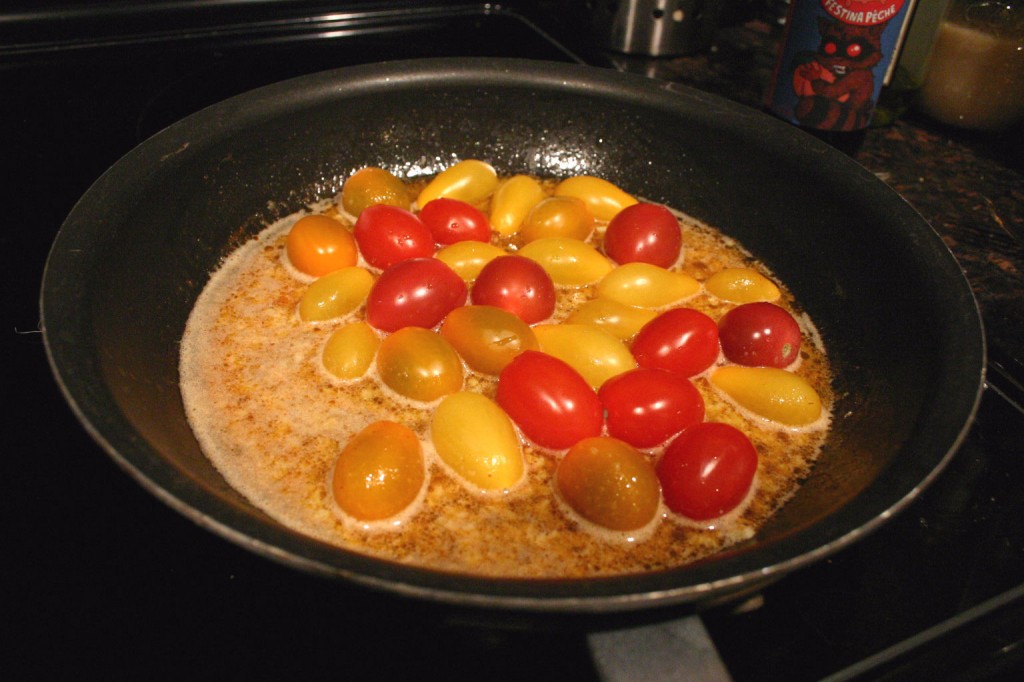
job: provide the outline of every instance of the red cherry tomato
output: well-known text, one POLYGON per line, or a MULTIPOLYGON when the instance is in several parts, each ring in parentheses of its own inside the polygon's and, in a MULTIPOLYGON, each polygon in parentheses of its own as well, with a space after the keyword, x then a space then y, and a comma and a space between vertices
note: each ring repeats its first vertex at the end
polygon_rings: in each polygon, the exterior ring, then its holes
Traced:
POLYGON ((668 209, 661 205, 646 203, 638 203, 624 209, 614 216, 606 228, 603 245, 605 255, 620 264, 632 262, 643 262, 667 268, 677 262, 681 248, 681 232, 678 220, 668 209))
POLYGON ((447 245, 461 241, 476 241, 489 242, 491 235, 491 228, 487 217, 472 205, 459 200, 441 197, 428 202, 419 212, 419 217, 432 233, 434 241, 438 244, 447 245))
POLYGON ((434 238, 430 231, 416 215, 402 208, 385 204, 376 204, 365 208, 359 215, 354 227, 353 232, 361 254, 368 264, 382 270, 400 261, 412 258, 423 258, 432 256, 434 252, 434 238))
POLYGON ((540 446, 558 450, 568 448, 584 438, 600 435, 603 425, 602 405, 595 392, 577 371, 562 360, 538 351, 527 350, 514 358, 500 373, 496 396, 496 401, 516 424, 525 436, 540 446))
POLYGON ((704 399, 690 380, 678 374, 659 369, 637 368, 611 378, 604 383, 599 390, 598 395, 605 410, 608 434, 639 448, 650 448, 660 444, 687 428, 703 421, 705 413, 704 399))
POLYGON ((675 308, 662 313, 643 326, 637 334, 631 348, 640 367, 658 368, 674 372, 687 377, 693 376, 709 368, 718 358, 719 350, 718 327, 710 317, 696 310, 688 308, 675 308))
POLYGON ((717 518, 736 508, 745 498, 751 487, 758 463, 757 451, 746 435, 731 425, 715 422, 706 422, 691 427, 680 434, 668 447, 656 467, 666 504, 670 510, 692 519, 702 521, 717 518))
POLYGON ((486 264, 479 273, 471 292, 472 303, 476 305, 489 305, 504 309, 516 315, 529 325, 548 319, 554 311, 556 299, 554 284, 550 276, 539 263, 522 256, 508 255, 497 257, 486 264))
POLYGON ((737 306, 725 314, 718 322, 721 347, 726 359, 745 366, 761 366, 784 368, 790 365, 798 357, 801 341, 801 331, 799 325, 790 313, 780 306, 766 302, 755 302, 737 306))
POLYGON ((367 299, 366 320, 374 328, 387 332, 392 332, 408 326, 432 328, 439 324, 449 312, 465 303, 467 291, 464 281, 449 267, 441 261, 433 258, 417 258, 400 261, 384 271, 371 288, 367 299))

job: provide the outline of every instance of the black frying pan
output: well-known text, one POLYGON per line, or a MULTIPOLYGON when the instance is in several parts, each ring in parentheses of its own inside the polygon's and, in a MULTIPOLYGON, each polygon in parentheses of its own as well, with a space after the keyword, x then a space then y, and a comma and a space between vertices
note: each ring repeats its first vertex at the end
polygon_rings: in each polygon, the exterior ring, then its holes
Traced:
POLYGON ((301 569, 450 605, 565 613, 623 612, 695 604, 733 594, 813 562, 862 537, 908 504, 944 467, 969 428, 982 388, 985 354, 979 314, 968 284, 949 251, 921 217, 880 181, 851 160, 766 115, 716 97, 635 76, 580 66, 521 61, 422 60, 342 69, 262 88, 195 114, 146 141, 105 173, 74 208, 57 237, 45 273, 42 295, 43 329, 53 370, 77 416, 105 450, 149 491, 202 526, 256 552, 301 569), (818 465, 798 494, 753 540, 704 562, 661 573, 592 580, 525 581, 467 578, 376 560, 310 540, 272 521, 232 490, 204 457, 185 420, 178 388, 178 342, 193 302, 220 259, 269 221, 337 192, 348 173, 367 165, 382 165, 409 176, 437 171, 461 158, 485 158, 502 173, 597 174, 640 196, 678 208, 740 239, 786 283, 819 326, 837 368, 834 429, 818 465))

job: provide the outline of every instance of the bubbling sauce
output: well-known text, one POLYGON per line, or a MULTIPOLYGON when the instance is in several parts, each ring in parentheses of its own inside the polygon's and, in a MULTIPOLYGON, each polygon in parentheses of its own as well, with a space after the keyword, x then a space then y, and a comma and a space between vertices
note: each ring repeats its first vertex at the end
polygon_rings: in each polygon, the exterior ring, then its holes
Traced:
MULTIPOLYGON (((553 479, 560 455, 524 442, 525 478, 509 490, 480 494, 465 487, 432 450, 430 432, 433 405, 416 403, 396 395, 375 378, 373 367, 361 380, 341 381, 326 372, 319 357, 331 332, 364 316, 364 308, 345 318, 314 323, 301 321, 295 309, 310 280, 288 267, 284 244, 290 226, 307 213, 328 213, 353 223, 329 201, 276 222, 227 258, 199 297, 187 325, 181 347, 181 389, 190 423, 205 453, 229 484, 255 505, 286 526, 327 543, 388 560, 440 570, 493 577, 574 578, 653 571, 688 564, 753 536, 759 526, 790 498, 809 471, 827 435, 831 399, 829 366, 819 335, 781 283, 782 298, 775 302, 793 312, 804 333, 799 360, 788 369, 805 378, 818 392, 827 410, 817 423, 799 428, 779 426, 748 412, 714 388, 705 373, 691 379, 706 401, 706 419, 735 425, 748 436, 760 455, 754 484, 743 505, 713 522, 696 522, 671 513, 662 502, 654 521, 636 532, 611 531, 595 526, 575 514, 556 494, 553 479), (337 456, 353 436, 378 419, 395 421, 410 427, 422 442, 426 463, 426 483, 416 501, 395 518, 371 523, 356 522, 339 512, 328 484, 337 456)), ((706 225, 678 213, 685 254, 674 268, 703 282, 725 267, 751 267, 772 278, 739 244, 706 225)), ((594 285, 575 289, 560 288, 554 321, 560 321, 595 294, 594 285)), ((702 291, 683 304, 718 319, 734 305, 702 291)), ((497 379, 467 370, 464 388, 494 398, 497 379)), ((654 463, 661 450, 642 451, 654 463)), ((509 248, 509 241, 495 238, 494 242, 509 248)))

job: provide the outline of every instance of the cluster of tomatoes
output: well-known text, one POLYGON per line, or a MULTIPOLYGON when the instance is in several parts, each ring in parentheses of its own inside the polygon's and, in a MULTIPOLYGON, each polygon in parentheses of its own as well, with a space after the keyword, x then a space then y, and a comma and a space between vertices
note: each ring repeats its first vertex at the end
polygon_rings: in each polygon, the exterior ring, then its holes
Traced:
MULTIPOLYGON (((785 369, 798 358, 802 330, 787 310, 765 299, 738 304, 717 321, 695 309, 670 305, 698 292, 702 285, 673 269, 682 249, 679 221, 666 207, 638 201, 608 182, 588 176, 570 177, 549 190, 527 175, 500 180, 489 164, 463 161, 440 174, 419 193, 413 213, 406 184, 379 167, 354 173, 342 189, 342 209, 356 219, 352 228, 327 215, 309 215, 294 223, 285 242, 289 264, 314 279, 298 305, 301 318, 313 321, 349 316, 365 306, 365 316, 335 330, 323 350, 324 367, 340 379, 360 379, 374 366, 380 381, 403 398, 436 407, 430 430, 436 452, 457 476, 481 491, 513 488, 524 472, 519 433, 539 447, 559 453, 555 484, 564 502, 590 522, 615 531, 634 531, 653 522, 662 501, 674 512, 695 520, 715 519, 738 507, 749 493, 757 467, 757 452, 745 434, 731 425, 705 421, 705 402, 691 379, 714 366, 722 353, 741 375, 711 382, 753 411, 785 423, 806 423, 816 418, 814 390, 785 369), (553 324, 561 290, 595 285, 598 295, 553 324), (464 390, 465 368, 498 379, 494 399, 464 390), (604 226, 600 252, 589 243, 597 226, 604 226), (655 465, 646 452, 663 451, 655 465), (745 371, 769 371, 754 378, 745 371)), ((389 422, 359 433, 340 455, 332 483, 336 501, 345 512, 363 521, 391 518, 413 503, 425 478, 417 439, 406 427, 389 422)), ((764 299, 778 298, 778 288, 753 271, 737 269, 715 285, 720 295, 764 299)))

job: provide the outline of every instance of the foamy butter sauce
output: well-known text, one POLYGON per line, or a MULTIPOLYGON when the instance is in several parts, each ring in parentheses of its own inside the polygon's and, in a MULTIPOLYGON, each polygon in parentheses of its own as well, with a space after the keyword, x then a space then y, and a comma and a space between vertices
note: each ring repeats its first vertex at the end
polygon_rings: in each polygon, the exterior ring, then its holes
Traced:
MULTIPOLYGON (((187 416, 203 450, 228 483, 255 505, 286 526, 320 540, 370 555, 431 568, 489 576, 528 577, 579 577, 659 570, 691 562, 746 539, 792 495, 814 462, 827 433, 829 413, 807 428, 778 427, 743 411, 712 388, 705 374, 693 379, 706 401, 707 420, 734 424, 749 436, 759 452, 758 474, 745 503, 722 518, 702 523, 686 520, 661 507, 653 523, 634 533, 617 533, 598 528, 578 517, 554 492, 553 477, 559 455, 525 443, 526 478, 511 490, 483 495, 466 488, 435 455, 429 439, 430 405, 418 405, 393 394, 370 374, 362 380, 344 383, 327 374, 318 358, 330 332, 362 316, 312 324, 299 320, 296 305, 310 280, 287 267, 283 237, 304 211, 281 219, 230 255, 212 276, 193 309, 181 343, 180 382, 187 416), (332 499, 327 482, 339 452, 354 434, 378 419, 400 420, 421 436, 428 471, 427 482, 415 503, 394 519, 369 525, 346 519, 332 499)), ((679 212, 686 254, 677 268, 701 281, 724 267, 755 267, 770 277, 738 244, 679 212)), ((795 309, 783 285, 773 278, 784 292, 782 302, 795 313, 805 332, 801 357, 793 367, 816 387, 826 407, 831 404, 829 372, 822 341, 808 318, 795 309)), ((684 303, 718 319, 731 305, 703 292, 684 303)), ((593 294, 592 290, 560 291, 556 321, 593 294)), ((493 397, 496 380, 466 370, 466 388, 493 397)), ((644 451, 655 462, 663 448, 644 451)), ((307 212, 332 210, 329 201, 307 212)))

